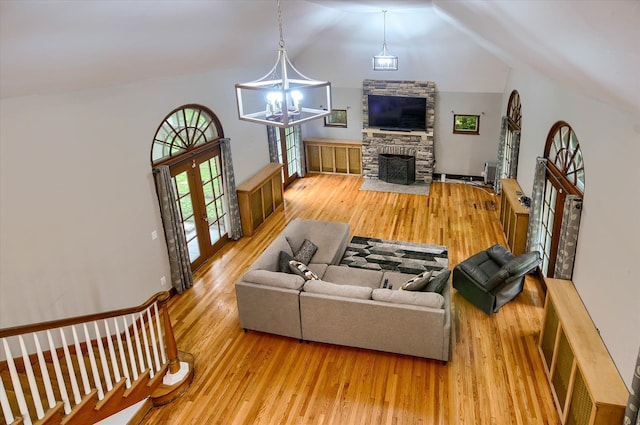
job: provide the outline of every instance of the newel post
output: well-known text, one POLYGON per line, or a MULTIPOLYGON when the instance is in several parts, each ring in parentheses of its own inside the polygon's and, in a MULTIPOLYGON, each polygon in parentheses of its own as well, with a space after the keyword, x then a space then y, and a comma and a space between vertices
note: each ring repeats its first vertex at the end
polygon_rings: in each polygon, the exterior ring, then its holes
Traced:
POLYGON ((175 338, 166 303, 166 299, 160 302, 160 309, 162 317, 165 336, 164 334, 167 356, 169 360, 169 373, 177 373, 180 368, 178 356, 177 344, 175 338))
POLYGON ((177 345, 173 331, 171 321, 167 307, 167 303, 170 297, 170 293, 166 292, 162 297, 158 299, 164 327, 165 338, 165 342, 168 360, 168 371, 163 379, 163 385, 171 386, 182 382, 185 377, 189 374, 189 364, 185 362, 179 362, 177 345))

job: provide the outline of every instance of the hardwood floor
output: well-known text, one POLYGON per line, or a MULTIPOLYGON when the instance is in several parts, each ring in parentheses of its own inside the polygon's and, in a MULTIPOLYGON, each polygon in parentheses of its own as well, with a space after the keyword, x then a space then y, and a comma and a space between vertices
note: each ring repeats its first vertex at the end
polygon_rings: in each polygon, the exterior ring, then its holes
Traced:
POLYGON ((536 346, 541 326, 543 300, 539 285, 528 276, 524 292, 490 318, 452 290, 452 352, 450 361, 445 366, 439 361, 318 343, 300 343, 296 340, 257 332, 243 333, 238 323, 234 283, 252 262, 291 219, 298 217, 349 222, 352 235, 448 245, 451 267, 474 253, 495 243, 506 243, 498 221, 499 198, 480 188, 462 184, 434 182, 429 197, 360 191, 361 178, 353 176, 313 175, 297 181, 285 192, 285 207, 268 220, 253 236, 229 243, 213 259, 197 272, 194 287, 171 300, 170 312, 179 348, 195 355, 196 367, 194 381, 181 398, 171 404, 151 410, 141 423, 152 424, 465 424, 471 425, 560 424, 536 346))

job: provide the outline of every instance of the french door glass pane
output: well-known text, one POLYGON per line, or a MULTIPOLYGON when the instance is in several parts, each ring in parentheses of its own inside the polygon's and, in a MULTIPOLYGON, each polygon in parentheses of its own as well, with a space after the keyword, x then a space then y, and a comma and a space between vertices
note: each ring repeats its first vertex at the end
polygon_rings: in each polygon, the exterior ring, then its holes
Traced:
POLYGON ((177 200, 177 205, 180 211, 182 225, 185 233, 190 260, 191 261, 199 257, 200 253, 198 238, 193 208, 191 189, 189 183, 188 174, 186 171, 178 174, 173 179, 177 200))
POLYGON ((553 229, 556 211, 555 210, 558 191, 548 179, 545 186, 545 193, 542 217, 542 230, 543 228, 541 245, 543 250, 542 255, 542 259, 543 261, 541 269, 544 275, 548 277, 549 268, 551 260, 551 254, 553 235, 553 229))
POLYGON ((291 176, 297 172, 297 156, 296 141, 294 129, 291 127, 286 129, 286 144, 288 175, 291 176))
POLYGON ((510 168, 511 160, 512 148, 513 130, 510 128, 508 128, 505 136, 506 140, 505 141, 504 160, 502 165, 503 169, 503 173, 510 168))
POLYGON ((276 129, 275 133, 276 137, 276 141, 278 156, 278 160, 280 163, 284 163, 282 147, 281 139, 280 134, 280 129, 276 129))
POLYGON ((224 230, 224 217, 225 219, 222 184, 222 176, 220 172, 221 168, 219 162, 221 157, 215 156, 199 164, 200 172, 203 189, 206 213, 210 239, 210 243, 213 244, 219 240, 226 233, 224 230))
POLYGON ((188 239, 187 238, 187 243, 190 261, 192 262, 200 256, 200 251, 197 238, 197 236, 190 240, 188 239))

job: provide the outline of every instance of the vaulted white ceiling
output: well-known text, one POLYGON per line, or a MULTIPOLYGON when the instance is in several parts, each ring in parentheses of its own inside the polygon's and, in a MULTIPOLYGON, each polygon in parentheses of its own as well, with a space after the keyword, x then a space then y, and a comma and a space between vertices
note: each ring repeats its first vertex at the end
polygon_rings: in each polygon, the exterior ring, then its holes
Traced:
MULTIPOLYGON (((319 75, 301 67, 302 72, 349 87, 372 75, 369 58, 380 50, 382 43, 382 9, 387 9, 387 39, 390 50, 401 58, 398 74, 386 74, 383 78, 407 78, 427 69, 439 86, 455 90, 494 90, 505 81, 507 68, 524 68, 538 72, 566 86, 621 108, 640 113, 640 0, 518 0, 457 1, 449 0, 281 0, 284 26, 284 38, 289 55, 305 64, 326 60, 323 69, 332 69, 331 76, 319 75), (482 79, 471 89, 457 80, 464 78, 473 80, 480 73, 500 75, 484 88, 482 79), (362 62, 362 72, 349 71, 362 62)), ((0 0, 0 97, 10 97, 94 87, 217 70, 253 69, 256 78, 267 72, 274 61, 279 39, 275 0, 0 0)))

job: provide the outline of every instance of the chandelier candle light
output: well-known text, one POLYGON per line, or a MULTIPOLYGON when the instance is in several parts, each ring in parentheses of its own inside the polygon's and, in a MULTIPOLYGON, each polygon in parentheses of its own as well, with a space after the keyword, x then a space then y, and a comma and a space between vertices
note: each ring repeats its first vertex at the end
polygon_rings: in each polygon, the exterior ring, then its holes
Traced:
POLYGON ((387 10, 383 10, 384 22, 384 27, 383 44, 382 51, 377 55, 373 56, 373 69, 377 71, 398 71, 398 57, 391 55, 387 49, 386 40, 386 16, 387 10))
POLYGON ((284 46, 280 0, 277 3, 280 38, 277 61, 269 73, 260 79, 246 83, 239 83, 235 85, 239 119, 256 123, 283 128, 294 126, 310 120, 326 116, 331 113, 331 83, 327 81, 320 81, 311 79, 305 76, 294 67, 289 60, 284 46), (318 109, 303 106, 314 103, 320 105, 318 109))

